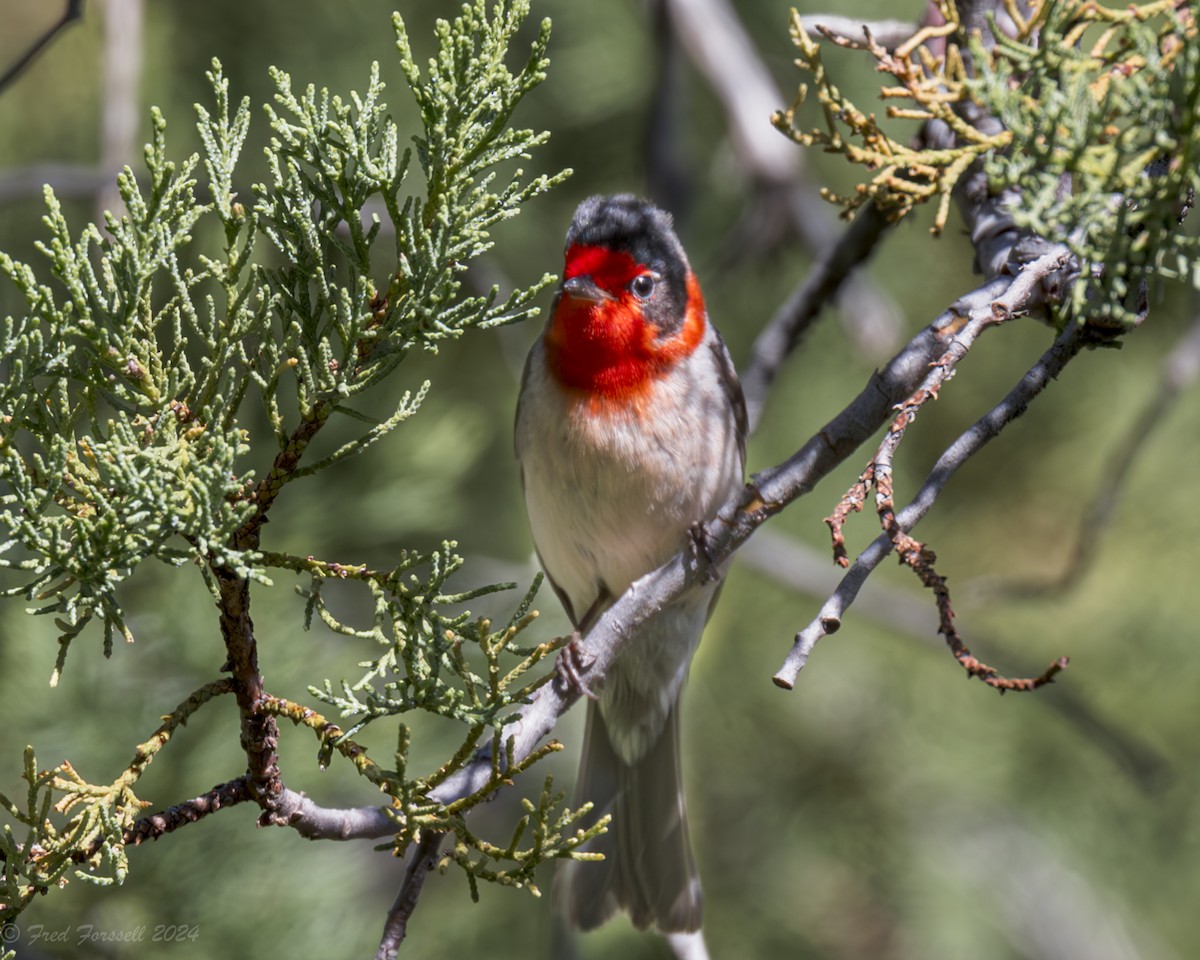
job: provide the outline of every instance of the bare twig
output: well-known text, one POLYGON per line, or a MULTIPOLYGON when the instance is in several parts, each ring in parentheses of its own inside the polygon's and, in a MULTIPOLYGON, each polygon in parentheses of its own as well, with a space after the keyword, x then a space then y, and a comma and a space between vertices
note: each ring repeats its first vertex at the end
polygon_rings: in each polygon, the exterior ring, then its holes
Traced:
POLYGON ((1000 582, 976 587, 983 592, 1004 596, 1030 598, 1065 591, 1077 585, 1091 567, 1097 555, 1100 541, 1110 522, 1129 474, 1145 444, 1176 402, 1180 394, 1200 378, 1200 316, 1191 325, 1164 360, 1157 390, 1117 446, 1101 473, 1101 481, 1080 522, 1073 549, 1065 567, 1057 576, 1042 580, 1000 582))
POLYGON ((380 944, 375 960, 394 960, 407 932, 407 924, 417 904, 424 881, 437 864, 439 848, 444 834, 428 832, 419 841, 409 864, 399 892, 388 914, 380 944))
MULTIPOLYGON (((1132 784, 1149 795, 1156 793, 1171 779, 1171 766, 1158 750, 1123 725, 1108 721, 1089 701, 1064 686, 1051 698, 1039 698, 1035 701, 1075 729, 1085 743, 1103 753, 1126 774, 1132 784)), ((828 553, 769 526, 760 529, 737 553, 740 566, 811 598, 825 598, 836 591, 841 575, 828 564, 828 553)), ((926 601, 912 591, 874 581, 857 597, 853 608, 859 617, 886 627, 890 631, 944 650, 944 641, 936 636, 938 617, 926 601)), ((988 636, 982 641, 990 649, 998 649, 1001 659, 1010 656, 1000 641, 988 636)))
POLYGON ((893 50, 908 41, 918 31, 918 25, 912 22, 893 19, 869 21, 833 14, 810 14, 800 17, 805 29, 810 33, 826 33, 849 40, 860 41, 864 38, 864 31, 868 31, 881 46, 889 50, 893 50))
POLYGON ((1034 294, 1054 282, 1052 278, 1071 262, 1066 246, 1058 245, 1034 262, 1021 269, 1014 280, 1003 293, 990 303, 980 305, 969 314, 958 314, 958 329, 948 343, 946 352, 934 362, 918 388, 901 404, 889 430, 874 456, 858 479, 843 496, 825 522, 830 528, 834 561, 843 568, 849 564, 843 528, 850 515, 863 509, 868 491, 874 485, 877 490, 878 509, 885 530, 889 530, 892 506, 891 462, 895 450, 908 426, 925 403, 936 397, 941 386, 953 373, 955 367, 983 330, 994 324, 1011 318, 1017 310, 1029 306, 1034 294))
POLYGON ((248 778, 243 776, 214 787, 202 795, 171 807, 164 811, 140 818, 124 835, 124 840, 127 845, 135 846, 173 831, 186 824, 193 823, 224 808, 252 800, 248 778))
POLYGON ((1065 669, 1069 662, 1068 657, 1060 656, 1040 675, 1035 677, 1013 678, 1002 676, 999 671, 976 658, 962 639, 954 624, 955 616, 945 578, 939 575, 934 567, 936 556, 926 545, 915 540, 897 526, 888 530, 888 536, 902 561, 916 572, 923 585, 934 592, 939 613, 939 632, 944 638, 954 657, 970 676, 980 680, 1002 693, 1010 691, 1032 691, 1052 682, 1058 673, 1065 669))
MULTIPOLYGON (((843 574, 830 564, 828 552, 798 538, 779 531, 769 524, 759 529, 738 552, 738 562, 741 567, 812 599, 824 599, 836 589, 843 574)), ((890 627, 912 638, 926 640, 940 647, 942 643, 934 638, 938 619, 926 602, 913 590, 877 582, 856 601, 855 610, 868 621, 890 627)))
POLYGON ((872 206, 863 210, 838 241, 829 247, 804 282, 779 309, 756 339, 750 360, 741 376, 751 432, 756 428, 761 418, 766 398, 782 363, 830 299, 834 296, 853 270, 870 256, 888 224, 883 214, 872 206))
MULTIPOLYGON (((1024 411, 1030 401, 1040 393, 1086 343, 1085 327, 1071 323, 1004 399, 976 423, 942 454, 912 502, 894 518, 900 531, 909 531, 923 518, 957 469, 1024 411)), ((843 614, 852 603, 869 575, 895 547, 892 536, 886 532, 879 535, 857 558, 833 595, 828 599, 812 622, 797 635, 792 649, 774 678, 776 685, 790 689, 817 642, 840 627, 843 614)), ((972 658, 956 635, 946 637, 957 657, 969 671, 1002 690, 1006 688, 996 673, 972 658)), ((1043 676, 1042 682, 1047 682, 1055 671, 1043 676)), ((1014 689, 1026 687, 1019 684, 1014 689)))
POLYGON ((0 91, 13 82, 54 39, 59 33, 72 23, 83 18, 84 7, 83 0, 67 0, 62 16, 42 34, 0 77, 0 91))
POLYGON ((941 387, 954 373, 958 363, 985 329, 1008 320, 1027 302, 1031 293, 1070 262, 1071 253, 1065 245, 1057 245, 1040 258, 1021 269, 1011 286, 984 311, 980 310, 967 318, 961 330, 950 343, 945 354, 934 363, 919 388, 900 405, 888 431, 866 469, 835 509, 834 514, 825 520, 830 527, 833 540, 835 561, 844 568, 848 564, 841 527, 849 514, 861 510, 867 490, 872 484, 876 489, 877 511, 884 529, 895 537, 899 532, 895 526, 892 479, 892 463, 895 452, 907 429, 924 405, 937 397, 941 387))

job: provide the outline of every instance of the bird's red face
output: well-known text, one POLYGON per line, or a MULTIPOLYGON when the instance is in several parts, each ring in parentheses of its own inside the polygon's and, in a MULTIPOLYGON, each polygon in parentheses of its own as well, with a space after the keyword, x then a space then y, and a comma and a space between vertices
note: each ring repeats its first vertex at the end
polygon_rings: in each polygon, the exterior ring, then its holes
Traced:
POLYGON ((630 403, 646 393, 654 380, 696 349, 704 336, 705 308, 698 282, 684 263, 674 265, 683 283, 672 284, 664 274, 639 261, 628 251, 603 245, 576 242, 567 247, 563 283, 555 302, 546 338, 547 360, 550 371, 563 386, 589 394, 596 403, 630 403))

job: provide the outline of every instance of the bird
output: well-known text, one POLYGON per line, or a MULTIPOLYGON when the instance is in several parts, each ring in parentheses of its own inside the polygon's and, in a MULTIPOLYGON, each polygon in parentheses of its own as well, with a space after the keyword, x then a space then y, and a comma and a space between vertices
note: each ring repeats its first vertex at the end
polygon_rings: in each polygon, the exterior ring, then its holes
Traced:
MULTIPOLYGON (((683 550, 699 546, 700 526, 743 485, 747 423, 744 399, 727 347, 708 317, 701 289, 668 213, 633 194, 588 197, 578 206, 566 235, 564 268, 547 321, 526 359, 515 417, 515 445, 532 537, 538 559, 575 630, 576 644, 597 619, 633 582, 683 550)), ((680 762, 680 699, 689 666, 723 582, 723 564, 712 577, 694 586, 635 630, 589 698, 576 798, 594 803, 594 815, 613 814, 608 829, 584 847, 605 859, 568 863, 562 899, 568 920, 582 930, 594 929, 623 909, 638 928, 686 934, 701 929, 702 891, 689 836, 680 762)))

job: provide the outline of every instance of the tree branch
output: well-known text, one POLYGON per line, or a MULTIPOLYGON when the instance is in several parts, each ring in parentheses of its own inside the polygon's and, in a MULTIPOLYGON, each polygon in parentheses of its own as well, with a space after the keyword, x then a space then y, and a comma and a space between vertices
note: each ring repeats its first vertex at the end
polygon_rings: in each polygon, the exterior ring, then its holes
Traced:
POLYGON ((154 840, 189 823, 193 823, 223 808, 253 800, 248 777, 242 776, 216 786, 202 795, 171 807, 164 811, 140 818, 124 835, 126 845, 135 846, 150 840, 154 840))
MULTIPOLYGON (((1006 397, 951 445, 940 457, 913 501, 895 517, 895 521, 901 530, 909 531, 923 518, 957 469, 1025 410, 1028 405, 1061 371, 1087 342, 1086 328, 1079 324, 1070 324, 1006 397)), ((881 534, 861 553, 832 596, 828 599, 812 622, 797 635, 792 649, 773 679, 777 685, 790 689, 819 639, 839 629, 844 611, 851 605, 868 576, 895 547, 892 536, 886 532, 881 534)))
POLYGON ((72 23, 83 18, 83 0, 67 0, 62 16, 18 58, 0 77, 0 92, 17 78, 32 62, 55 38, 63 30, 72 23))
POLYGON ((235 694, 241 719, 241 745, 247 757, 250 793, 263 809, 262 824, 282 824, 287 822, 273 811, 285 788, 280 778, 277 755, 278 729, 276 719, 264 709, 265 694, 263 680, 258 664, 257 645, 250 613, 249 580, 224 567, 214 567, 212 571, 220 592, 219 621, 228 656, 227 666, 235 682, 235 694))
MULTIPOLYGON (((321 809, 300 798, 300 807, 295 807, 296 795, 284 786, 278 764, 278 723, 270 711, 273 699, 265 691, 263 678, 258 665, 257 644, 250 614, 250 581, 227 568, 214 565, 210 570, 219 588, 219 624, 229 657, 225 667, 233 674, 242 727, 241 744, 247 756, 251 792, 263 810, 260 824, 288 825, 299 815, 297 810, 308 811, 315 819, 312 829, 323 835, 328 823, 318 815, 321 809)), ((269 510, 281 490, 295 475, 306 449, 329 418, 334 404, 322 398, 308 411, 275 458, 269 471, 254 488, 255 511, 234 534, 234 544, 241 550, 257 550, 269 510)), ((363 359, 377 347, 377 341, 361 339, 357 346, 363 359)), ((342 824, 348 811, 336 811, 333 823, 342 824)))
POLYGON ((1114 450, 1101 473, 1101 481, 1080 522, 1073 549, 1065 567, 1057 576, 1042 580, 1002 582, 977 588, 1001 597, 1033 598, 1065 591, 1078 584, 1094 563, 1101 539, 1110 522, 1129 474, 1144 446, 1183 392, 1200 378, 1200 316, 1198 316, 1164 359, 1156 391, 1114 450))
POLYGON ((754 342, 750 359, 740 378, 746 402, 749 428, 752 434, 760 421, 768 394, 781 365, 826 305, 837 293, 854 269, 869 257, 889 225, 884 215, 873 205, 864 209, 836 243, 826 247, 824 254, 801 285, 778 310, 754 342))
POLYGON ((980 309, 967 317, 961 331, 950 343, 945 354, 934 363, 918 389, 900 405, 889 429, 863 474, 842 499, 826 522, 831 530, 835 562, 844 567, 848 565, 842 529, 847 518, 862 509, 869 487, 876 487, 877 511, 884 529, 895 537, 892 474, 892 461, 909 425, 924 405, 937 397, 941 387, 954 373, 956 366, 984 330, 1010 319, 1028 302, 1035 289, 1070 262, 1070 252, 1065 245, 1056 245, 1045 255, 1021 269, 1007 291, 989 305, 987 310, 980 309))
POLYGON ((821 32, 854 41, 862 41, 865 31, 869 31, 871 35, 881 46, 890 51, 902 45, 917 32, 918 26, 915 22, 890 19, 870 21, 834 14, 808 14, 801 18, 804 27, 810 34, 821 32))
POLYGON ((394 960, 398 950, 406 935, 407 924, 417 904, 424 881, 437 864, 439 848, 444 835, 428 831, 420 840, 410 862, 399 892, 388 914, 380 944, 375 960, 394 960))
MULTIPOLYGON (((1120 724, 1108 721, 1095 707, 1069 687, 1061 687, 1052 698, 1037 698, 1037 704, 1074 728, 1084 742, 1109 757, 1138 789, 1151 796, 1173 779, 1170 764, 1160 752, 1120 724)), ((841 575, 829 565, 827 552, 769 526, 760 529, 738 552, 738 563, 792 591, 814 599, 823 599, 836 591, 841 575)), ((887 628, 891 632, 944 650, 944 640, 936 637, 937 617, 924 600, 910 590, 875 582, 855 599, 856 615, 887 628)), ((1008 657, 1000 642, 988 636, 985 645, 992 650, 1001 645, 1001 653, 1008 657)))
POLYGON ((306 839, 343 841, 365 839, 381 839, 396 834, 401 828, 390 807, 368 806, 353 808, 326 808, 315 803, 303 794, 284 787, 274 800, 273 809, 276 824, 290 827, 306 839))

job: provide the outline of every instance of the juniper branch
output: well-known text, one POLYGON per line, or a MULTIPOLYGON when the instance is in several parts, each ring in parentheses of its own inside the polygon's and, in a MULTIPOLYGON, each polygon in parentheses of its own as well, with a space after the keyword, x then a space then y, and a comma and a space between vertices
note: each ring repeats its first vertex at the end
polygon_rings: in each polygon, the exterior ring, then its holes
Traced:
POLYGON ((417 905, 424 882, 437 863, 438 851, 443 840, 443 834, 431 832, 425 835, 417 845, 408 865, 400 890, 388 913, 379 947, 376 956, 376 960, 393 960, 406 935, 408 922, 417 905))
POLYGON ((124 842, 130 846, 136 846, 148 841, 154 840, 187 824, 194 823, 225 808, 252 800, 248 779, 244 776, 213 787, 205 793, 160 812, 140 818, 124 835, 124 842))

